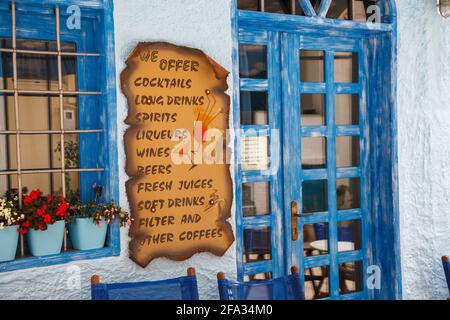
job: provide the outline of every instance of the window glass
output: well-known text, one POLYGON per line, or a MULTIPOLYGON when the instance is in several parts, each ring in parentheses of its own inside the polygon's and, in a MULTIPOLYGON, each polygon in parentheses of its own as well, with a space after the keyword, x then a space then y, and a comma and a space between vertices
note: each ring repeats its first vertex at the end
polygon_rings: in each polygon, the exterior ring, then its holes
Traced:
POLYGON ((325 98, 325 94, 301 94, 301 124, 304 126, 321 126, 326 124, 326 117, 325 98))
POLYGON ((309 137, 307 138, 302 138, 302 169, 322 169, 327 167, 327 153, 326 137, 309 137))
POLYGON ((324 82, 325 67, 324 60, 324 51, 302 50, 300 52, 300 72, 301 82, 324 82))
POLYGON ((267 91, 241 91, 240 96, 241 121, 241 125, 266 125, 269 123, 268 114, 268 95, 267 91))
POLYGON ((271 214, 270 213, 270 182, 256 182, 254 183, 243 183, 242 188, 242 208, 244 217, 267 215, 271 214))
POLYGON ((259 45, 239 44, 239 56, 240 78, 267 79, 267 51, 266 46, 259 45))
POLYGON ((304 181, 302 184, 303 211, 303 213, 324 212, 328 210, 328 180, 313 180, 311 181, 304 181))

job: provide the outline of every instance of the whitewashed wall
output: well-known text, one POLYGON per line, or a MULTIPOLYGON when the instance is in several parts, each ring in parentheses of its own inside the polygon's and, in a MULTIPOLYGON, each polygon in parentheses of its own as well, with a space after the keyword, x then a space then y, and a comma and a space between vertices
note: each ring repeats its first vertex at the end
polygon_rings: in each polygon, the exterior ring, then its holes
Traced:
POLYGON ((435 0, 398 0, 398 27, 399 41, 398 64, 398 111, 401 238, 401 258, 403 273, 403 299, 447 299, 448 293, 440 260, 441 255, 450 255, 450 19, 444 19, 437 14, 435 0))
MULTIPOLYGON (((398 64, 398 112, 401 236, 403 280, 403 294, 405 299, 445 299, 448 294, 440 261, 440 255, 450 254, 450 19, 445 20, 437 15, 434 0, 398 0, 399 43, 398 64)), ((125 127, 123 123, 127 109, 125 100, 119 90, 119 76, 128 55, 138 41, 167 41, 181 45, 195 47, 203 50, 230 71, 232 64, 231 56, 232 44, 231 33, 230 0, 213 1, 209 0, 115 0, 115 28, 119 135, 123 134, 125 127)), ((190 265, 197 267, 201 299, 217 298, 215 273, 221 269, 234 277, 236 271, 235 250, 234 245, 222 259, 209 254, 200 254, 185 262, 174 262, 159 258, 144 270, 127 259, 127 231, 122 233, 122 257, 77 262, 73 264, 25 270, 0 274, 1 299, 89 299, 89 277, 96 272, 106 281, 162 279, 182 275, 190 265), (70 268, 76 266, 81 272, 81 289, 70 289, 67 285, 70 268)), ((119 147, 120 170, 121 204, 127 207, 124 184, 127 179, 124 170, 124 149, 119 147)), ((230 93, 233 87, 230 75, 230 93)))
MULTIPOLYGON (((114 0, 114 10, 115 28, 118 110, 118 122, 119 134, 121 138, 126 128, 123 122, 127 112, 126 101, 119 88, 119 76, 125 66, 124 61, 139 41, 165 41, 185 46, 194 47, 202 50, 229 71, 232 67, 231 0, 212 1, 208 0, 114 0)), ((152 280, 163 279, 184 275, 188 266, 196 267, 198 276, 200 299, 217 299, 218 295, 216 275, 218 271, 225 271, 231 278, 236 276, 236 256, 234 244, 222 258, 208 253, 198 254, 186 262, 175 262, 164 259, 154 260, 145 270, 138 266, 128 258, 128 240, 127 231, 123 230, 121 239, 122 252, 120 257, 83 261, 65 265, 24 270, 8 273, 0 273, 0 299, 90 299, 90 275, 99 274, 104 282, 152 280), (67 284, 72 266, 80 267, 82 289, 70 289, 67 284)), ((125 156, 123 147, 119 145, 120 201, 122 206, 128 207, 125 191, 125 184, 127 177, 124 170, 125 156)), ((229 79, 230 91, 232 93, 232 80, 231 75, 229 79)))

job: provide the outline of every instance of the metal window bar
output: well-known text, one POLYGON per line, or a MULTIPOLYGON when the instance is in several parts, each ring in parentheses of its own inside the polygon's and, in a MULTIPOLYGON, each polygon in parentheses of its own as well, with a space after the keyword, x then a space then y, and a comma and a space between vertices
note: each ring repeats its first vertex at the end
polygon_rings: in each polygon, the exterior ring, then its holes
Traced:
MULTIPOLYGON (((104 172, 105 168, 65 168, 65 134, 92 133, 100 133, 104 131, 100 129, 84 130, 65 130, 64 125, 63 98, 66 96, 89 95, 101 95, 101 92, 78 91, 63 91, 62 62, 62 56, 78 56, 95 57, 101 55, 97 53, 75 52, 62 52, 61 47, 60 24, 60 10, 58 6, 55 7, 56 33, 57 51, 22 50, 17 48, 16 4, 12 0, 11 5, 12 37, 12 48, 0 48, 0 52, 12 53, 13 61, 13 89, 0 89, 0 93, 14 94, 14 104, 15 122, 16 130, 6 130, 0 131, 0 135, 16 135, 16 143, 17 170, 10 170, 0 171, 0 175, 17 175, 18 186, 19 208, 23 206, 22 200, 23 196, 22 191, 22 175, 30 174, 49 173, 61 173, 61 183, 63 196, 66 196, 65 174, 71 172, 104 172), (58 80, 58 90, 18 90, 18 78, 17 55, 18 54, 27 54, 48 55, 57 56, 58 80), (20 130, 19 101, 19 94, 23 95, 27 94, 34 95, 54 95, 59 97, 60 123, 60 130, 20 130), (21 135, 31 135, 33 134, 59 134, 61 141, 61 160, 62 168, 46 169, 22 169, 21 160, 21 135)), ((20 250, 21 256, 25 256, 24 247, 24 238, 21 234, 20 239, 20 250)), ((67 251, 67 228, 64 234, 64 251, 67 251)))

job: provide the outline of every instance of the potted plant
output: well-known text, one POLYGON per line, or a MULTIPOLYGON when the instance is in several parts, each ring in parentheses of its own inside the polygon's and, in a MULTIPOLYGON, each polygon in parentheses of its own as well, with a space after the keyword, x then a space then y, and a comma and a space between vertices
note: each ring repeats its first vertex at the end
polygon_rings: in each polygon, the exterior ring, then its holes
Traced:
POLYGON ((102 187, 94 183, 93 188, 95 195, 94 200, 83 204, 79 201, 71 206, 69 210, 69 218, 70 222, 68 226, 73 247, 77 250, 90 250, 103 248, 105 244, 108 227, 108 225, 116 221, 122 226, 129 225, 132 220, 128 213, 124 211, 112 201, 105 203, 98 203, 102 193, 102 187))
POLYGON ((13 202, 3 198, 0 198, 0 262, 10 261, 15 259, 18 244, 19 234, 17 231, 17 224, 19 223, 20 217, 13 202))
POLYGON ((32 191, 29 195, 24 196, 23 201, 23 216, 20 222, 19 233, 23 234, 27 234, 27 238, 30 251, 33 256, 42 256, 55 254, 59 254, 63 243, 65 227, 65 223, 68 217, 69 204, 65 200, 64 196, 50 195, 44 197, 41 190, 37 189, 32 191))

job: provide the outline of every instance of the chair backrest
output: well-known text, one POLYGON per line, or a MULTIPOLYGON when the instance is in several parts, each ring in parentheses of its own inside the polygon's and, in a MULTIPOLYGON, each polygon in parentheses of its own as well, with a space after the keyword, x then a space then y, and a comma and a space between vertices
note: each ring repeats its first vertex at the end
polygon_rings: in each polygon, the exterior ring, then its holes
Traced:
POLYGON ((226 279, 225 274, 221 272, 217 274, 218 280, 218 284, 220 299, 223 300, 304 300, 304 290, 296 267, 291 267, 292 275, 269 280, 247 282, 243 282, 226 279))
POLYGON ((446 279, 448 288, 449 290, 449 295, 450 293, 450 260, 448 256, 443 256, 442 259, 443 266, 446 279))
POLYGON ((98 276, 93 276, 91 279, 91 296, 92 300, 199 300, 197 281, 194 268, 189 268, 187 276, 171 279, 156 281, 121 283, 115 283, 111 284, 101 283, 98 276))

